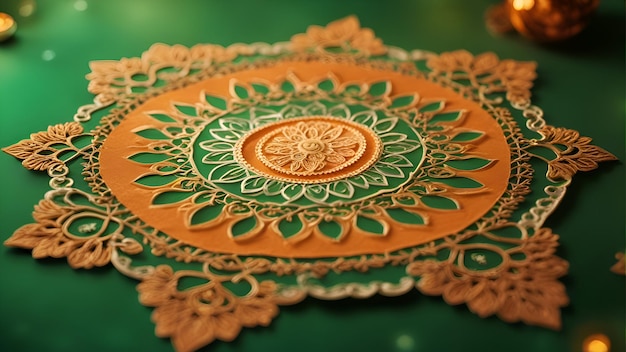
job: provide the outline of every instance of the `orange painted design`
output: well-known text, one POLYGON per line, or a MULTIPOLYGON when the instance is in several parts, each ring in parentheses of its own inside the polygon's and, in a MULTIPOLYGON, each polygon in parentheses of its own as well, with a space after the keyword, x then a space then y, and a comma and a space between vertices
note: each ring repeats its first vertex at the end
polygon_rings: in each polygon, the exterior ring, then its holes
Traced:
POLYGON ((439 86, 426 80, 390 71, 376 70, 351 64, 312 62, 282 62, 270 67, 251 69, 204 80, 181 89, 165 93, 149 100, 128 114, 119 126, 108 136, 101 149, 100 158, 102 178, 119 200, 135 214, 155 228, 173 237, 190 244, 210 251, 246 255, 256 254, 283 257, 313 258, 365 254, 384 253, 425 243, 460 231, 487 213, 507 188, 510 163, 509 148, 505 137, 496 121, 475 103, 463 98, 451 90, 439 86), (295 243, 289 242, 272 232, 271 227, 267 226, 262 229, 260 234, 246 241, 235 241, 228 236, 228 229, 236 219, 225 218, 220 224, 205 230, 192 230, 185 226, 184 215, 175 208, 155 207, 151 205, 153 191, 133 184, 134 180, 149 171, 149 166, 139 165, 128 160, 129 156, 147 149, 148 141, 137 136, 132 131, 150 125, 161 127, 145 113, 154 110, 171 111, 173 101, 194 105, 202 91, 217 96, 228 96, 229 82, 233 78, 243 82, 259 79, 277 81, 285 76, 285 72, 292 72, 305 82, 312 81, 333 72, 343 82, 388 80, 392 82, 395 95, 418 92, 422 99, 444 99, 451 110, 468 110, 469 116, 457 127, 483 131, 486 136, 472 146, 472 154, 497 161, 486 168, 472 172, 458 171, 457 176, 469 176, 487 187, 479 193, 459 193, 454 195, 462 210, 453 212, 432 210, 426 212, 429 220, 427 226, 417 227, 395 223, 387 236, 370 236, 353 226, 348 235, 340 241, 334 242, 315 234, 295 243))

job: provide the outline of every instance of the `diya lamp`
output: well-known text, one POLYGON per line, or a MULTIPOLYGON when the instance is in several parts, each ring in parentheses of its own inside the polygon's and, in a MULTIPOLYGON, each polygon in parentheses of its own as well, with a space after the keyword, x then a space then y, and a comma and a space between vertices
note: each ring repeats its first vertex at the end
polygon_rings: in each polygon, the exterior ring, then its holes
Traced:
POLYGON ((0 42, 6 40, 12 36, 16 31, 17 25, 14 19, 9 15, 5 13, 0 12, 0 42))
POLYGON ((487 26, 496 33, 502 33, 514 30, 526 37, 539 42, 550 42, 563 40, 579 34, 587 25, 599 4, 599 0, 505 0, 504 2, 489 9, 487 13, 487 26))

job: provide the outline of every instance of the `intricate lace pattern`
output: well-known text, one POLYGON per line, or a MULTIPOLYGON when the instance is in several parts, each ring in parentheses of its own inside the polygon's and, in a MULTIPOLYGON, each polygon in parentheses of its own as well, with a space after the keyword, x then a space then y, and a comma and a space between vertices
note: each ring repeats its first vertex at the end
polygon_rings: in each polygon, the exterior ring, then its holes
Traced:
POLYGON ((364 138, 354 131, 349 130, 345 127, 333 125, 327 122, 320 122, 314 121, 310 123, 299 122, 294 126, 288 126, 279 130, 274 134, 268 134, 266 139, 258 145, 258 153, 267 160, 267 166, 286 173, 305 175, 313 175, 327 168, 327 164, 333 164, 345 167, 348 160, 356 156, 358 151, 362 153, 365 146, 364 138))
POLYGON ((384 46, 371 30, 360 28, 357 18, 351 17, 323 27, 313 26, 287 43, 192 47, 155 45, 139 58, 91 63, 89 91, 96 94, 94 103, 80 108, 74 122, 57 125, 5 149, 30 169, 49 173, 51 189, 34 209, 34 223, 21 227, 4 244, 32 250, 33 258, 65 257, 74 269, 112 264, 122 273, 139 280, 140 303, 153 307, 157 336, 169 337, 178 351, 192 351, 217 339, 231 341, 243 327, 267 326, 278 313, 279 305, 298 303, 308 295, 325 299, 403 294, 414 288, 427 295, 440 295, 449 304, 464 304, 481 317, 496 315, 506 321, 560 328, 560 308, 569 302, 563 285, 557 280, 567 273, 568 263, 554 255, 559 238, 542 224, 559 204, 575 172, 591 170, 614 157, 577 132, 547 125, 540 109, 529 103, 536 64, 501 60, 491 53, 474 56, 463 50, 439 55, 384 46), (548 174, 535 176, 530 160, 543 161, 548 174), (92 122, 91 114, 101 109, 107 116, 92 122), (356 282, 346 282, 343 273, 349 272, 356 282), (516 109, 512 112, 504 107, 506 100, 516 109))

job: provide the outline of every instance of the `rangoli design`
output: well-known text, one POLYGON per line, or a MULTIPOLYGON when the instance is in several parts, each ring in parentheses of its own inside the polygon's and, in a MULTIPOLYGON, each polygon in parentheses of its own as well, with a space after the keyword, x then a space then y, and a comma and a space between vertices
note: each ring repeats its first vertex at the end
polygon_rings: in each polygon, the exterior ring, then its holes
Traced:
POLYGON ((309 296, 324 299, 406 294, 414 288, 428 295, 441 295, 448 304, 466 304, 475 315, 559 329, 561 308, 569 302, 563 284, 557 280, 567 272, 568 263, 554 255, 559 238, 542 224, 562 200, 575 172, 591 170, 614 157, 575 131, 546 125, 542 111, 529 102, 536 64, 499 59, 492 52, 475 56, 465 51, 438 54, 386 46, 368 29, 362 29, 354 16, 321 27, 315 26, 283 43, 222 46, 200 44, 191 48, 156 44, 139 58, 91 63, 89 91, 96 95, 94 102, 79 109, 72 122, 56 125, 4 149, 29 169, 48 172, 51 189, 34 209, 34 222, 17 230, 4 244, 32 250, 33 258, 65 257, 72 268, 89 268, 111 264, 124 274, 138 280, 139 302, 152 307, 157 336, 170 338, 178 351, 191 351, 217 340, 231 341, 243 327, 267 326, 278 313, 279 305, 294 304, 309 296))

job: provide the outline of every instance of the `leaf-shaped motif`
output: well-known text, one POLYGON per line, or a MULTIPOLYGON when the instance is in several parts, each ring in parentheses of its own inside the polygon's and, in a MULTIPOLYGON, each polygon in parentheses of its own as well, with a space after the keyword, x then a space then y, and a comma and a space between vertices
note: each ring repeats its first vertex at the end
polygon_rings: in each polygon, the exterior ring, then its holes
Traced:
POLYGON ((175 103, 174 106, 178 111, 185 115, 190 116, 198 116, 198 114, 195 106, 193 105, 184 104, 180 103, 175 103))
POLYGON ((430 102, 423 105, 418 108, 419 112, 424 113, 433 113, 441 111, 445 106, 445 101, 437 101, 433 102, 430 102))
POLYGON ((340 241, 345 234, 345 230, 341 224, 334 220, 328 221, 324 220, 319 222, 317 226, 318 233, 334 241, 340 241))
POLYGON ((295 87, 293 83, 288 80, 284 80, 280 85, 280 88, 283 92, 290 93, 295 91, 295 87))
POLYGON ((47 148, 29 150, 21 143, 2 149, 6 152, 18 158, 22 159, 22 165, 28 169, 42 171, 51 169, 64 163, 57 158, 57 153, 47 148))
POLYGON ((268 94, 270 92, 270 88, 266 84, 258 82, 253 82, 255 83, 250 83, 250 85, 254 91, 254 92, 264 95, 268 94))
POLYGON ((327 92, 331 92, 334 91, 337 86, 337 82, 335 82, 332 78, 328 78, 321 81, 317 83, 317 87, 322 90, 327 92))
POLYGON ((470 178, 464 177, 453 177, 449 178, 441 178, 431 179, 435 182, 440 182, 455 188, 470 189, 482 188, 484 185, 477 181, 470 178))
POLYGON ((442 295, 447 303, 451 305, 456 305, 461 304, 465 302, 467 293, 473 288, 474 293, 484 287, 485 281, 480 279, 477 286, 472 287, 472 283, 467 283, 463 281, 457 280, 452 280, 449 284, 445 286, 442 295))
POLYGON ((328 112, 330 116, 342 118, 348 118, 351 114, 351 113, 348 107, 344 104, 340 104, 330 108, 328 112))
POLYGON ((150 187, 158 188, 172 183, 179 178, 175 175, 168 175, 152 174, 148 174, 139 177, 133 181, 134 183, 145 186, 150 187))
POLYGON ((476 157, 461 159, 450 160, 446 161, 445 165, 457 170, 473 171, 483 169, 487 167, 492 164, 494 160, 485 159, 476 157))
POLYGON ((379 163, 392 165, 398 167, 409 167, 413 166, 413 163, 408 159, 405 156, 397 154, 393 154, 380 158, 379 163))
POLYGON ((371 83, 368 92, 368 94, 374 97, 379 97, 389 95, 390 91, 391 93, 392 86, 391 82, 387 80, 383 80, 385 81, 374 82, 376 83, 371 83))
POLYGON ((47 229, 39 224, 27 224, 17 229, 4 243, 7 246, 28 249, 33 249, 39 245, 44 240, 51 237, 55 237, 59 235, 60 231, 56 229, 47 229))
POLYGON ((325 115, 327 114, 327 110, 326 106, 318 101, 315 101, 305 107, 305 113, 310 116, 320 115, 325 115))
POLYGON ((220 127, 225 130, 234 130, 243 132, 247 132, 251 129, 250 122, 246 119, 230 117, 225 117, 218 120, 220 127))
POLYGON ((326 186, 321 185, 317 184, 310 185, 304 185, 305 190, 304 194, 306 198, 316 203, 324 204, 329 195, 328 191, 326 186))
POLYGON ((250 121, 253 121, 259 118, 260 118, 268 116, 280 116, 278 112, 269 108, 263 107, 258 107, 252 106, 248 111, 250 117, 250 121))
POLYGON ((201 193, 196 193, 193 198, 194 205, 195 204, 201 204, 214 201, 215 200, 215 196, 213 193, 209 192, 199 192, 201 193))
POLYGON ((23 140, 18 143, 2 149, 5 152, 13 156, 14 157, 22 160, 27 158, 36 153, 40 150, 45 147, 43 144, 31 141, 32 140, 23 140))
POLYGON ((361 175, 357 175, 347 179, 350 183, 360 188, 364 189, 368 189, 369 187, 369 183, 365 177, 361 175))
POLYGON ((239 220, 233 224, 229 229, 229 236, 236 240, 239 239, 249 238, 259 233, 263 227, 263 223, 254 215, 239 220))
POLYGON ((394 133, 388 133, 379 136, 384 145, 395 144, 407 140, 407 135, 402 133, 392 132, 394 133))
POLYGON ((496 313, 499 305, 496 302, 504 300, 504 296, 500 295, 496 288, 489 287, 492 285, 474 285, 476 289, 472 290, 472 299, 467 302, 468 308, 480 317, 486 317, 496 313))
POLYGON ((451 141, 449 142, 456 143, 464 143, 473 142, 478 140, 482 138, 485 134, 484 132, 480 131, 464 131, 457 134, 449 140, 451 141))
POLYGON ((227 100, 218 96, 213 95, 205 93, 204 97, 206 102, 215 109, 223 111, 227 110, 228 106, 227 100))
POLYGON ((264 187, 268 182, 268 179, 261 176, 253 175, 248 177, 247 177, 242 181, 241 186, 241 192, 244 194, 253 194, 258 193, 263 191, 264 187))
POLYGON ((361 174, 367 182, 369 185, 380 186, 388 186, 388 182, 385 176, 383 175, 379 172, 369 170, 361 174))
POLYGON ((283 187, 281 191, 281 196, 288 201, 294 201, 298 199, 303 195, 305 191, 305 187, 301 184, 285 184, 287 185, 283 187))
POLYGON ((291 216, 284 218, 280 219, 277 224, 272 226, 276 233, 280 234, 284 239, 289 239, 294 238, 303 233, 306 228, 305 224, 299 216, 291 216))
POLYGON ((83 127, 79 123, 75 122, 67 122, 69 123, 60 124, 49 126, 45 132, 39 132, 31 135, 30 138, 33 142, 38 143, 49 143, 58 142, 62 143, 67 141, 68 137, 76 136, 80 135, 83 131, 83 127))
POLYGON ((431 208, 440 209, 450 210, 454 210, 461 209, 459 205, 454 199, 446 197, 435 195, 425 195, 420 198, 423 204, 431 208))
POLYGON ((373 127, 373 130, 379 134, 387 133, 395 128, 398 122, 398 118, 396 117, 392 117, 394 118, 386 118, 377 122, 373 127))
MULTIPOLYGON (((384 152, 387 154, 404 154, 409 153, 420 148, 421 144, 415 140, 406 139, 399 142, 388 143, 384 145, 384 152)), ((397 137, 398 140, 402 137, 397 137)))
POLYGON ((210 165, 215 164, 219 164, 230 163, 234 161, 234 156, 232 152, 230 151, 224 151, 222 152, 210 152, 205 155, 202 159, 202 163, 210 165))
POLYGON ((136 255, 142 252, 143 252, 144 248, 142 244, 138 241, 132 238, 125 238, 117 245, 120 250, 125 253, 131 255, 136 255))
POLYGON ((203 141, 199 144, 200 148, 207 151, 216 152, 228 151, 230 152, 234 151, 234 144, 230 142, 226 142, 219 140, 206 140, 208 141, 203 141))
POLYGON ((246 99, 250 97, 250 93, 246 87, 242 85, 237 83, 235 80, 231 80, 229 86, 230 84, 230 92, 232 96, 241 99, 246 99))
POLYGON ((348 83, 346 84, 344 83, 341 88, 341 90, 342 94, 350 96, 356 96, 360 95, 365 92, 365 85, 360 83, 348 83))
POLYGON ((153 140, 169 140, 170 138, 171 137, 165 135, 161 130, 155 128, 145 127, 141 127, 139 128, 132 131, 132 132, 142 137, 143 138, 153 140))
POLYGON ((405 95, 397 96, 391 98, 391 103, 389 107, 391 109, 407 109, 415 105, 419 100, 419 94, 415 93, 405 95))
POLYGON ((84 242, 67 256, 68 264, 75 269, 80 268, 89 269, 93 267, 100 267, 108 264, 111 261, 112 247, 104 244, 102 238, 94 237, 84 242))
POLYGON ((266 115, 261 115, 257 117, 253 120, 252 121, 254 127, 259 127, 266 124, 282 120, 283 116, 279 113, 274 112, 274 113, 266 115))
POLYGON ((264 194, 265 194, 269 196, 273 196, 281 194, 282 191, 286 184, 284 183, 285 182, 269 179, 265 185, 264 190, 264 194))
POLYGON ((393 165, 387 164, 377 163, 374 167, 379 173, 387 177, 399 178, 403 178, 405 176, 403 170, 398 167, 393 165))
POLYGON ((427 219, 416 212, 407 210, 402 208, 389 208, 385 209, 386 213, 393 219, 398 222, 411 225, 422 225, 427 224, 427 219))
POLYGON ((219 220, 223 214, 224 204, 209 204, 197 209, 190 214, 188 218, 188 226, 194 226, 201 225, 209 223, 215 220, 219 221, 219 220))
POLYGON ((194 129, 190 127, 184 127, 186 128, 175 126, 169 126, 164 129, 164 131, 168 133, 172 136, 177 137, 183 134, 185 134, 189 135, 194 133, 194 129))
POLYGON ((432 117, 432 119, 428 122, 431 124, 443 123, 458 122, 462 121, 462 120, 465 116, 467 112, 466 110, 460 110, 458 111, 450 111, 446 112, 438 113, 432 117))
POLYGON ((347 199, 351 199, 354 194, 354 186, 350 182, 343 180, 339 180, 329 184, 328 189, 329 194, 339 197, 347 199))
MULTIPOLYGON (((278 314, 278 309, 276 301, 277 284, 273 281, 267 280, 257 284, 256 294, 252 295, 248 295, 240 298, 239 305, 237 305, 234 311, 235 315, 238 316, 244 327, 254 327, 258 325, 264 326, 268 326, 273 318, 278 314)), ((287 301, 294 303, 304 297, 300 296, 295 298, 289 298, 287 301)))
POLYGON ((55 223, 59 217, 63 217, 72 212, 72 207, 76 206, 80 207, 84 206, 88 207, 93 206, 92 202, 93 200, 85 194, 81 192, 77 192, 75 193, 67 193, 60 197, 53 199, 43 199, 35 206, 35 210, 33 213, 33 217, 37 222, 42 223, 48 222, 50 220, 55 223))
POLYGON ((369 234, 379 236, 383 236, 387 234, 389 230, 387 223, 383 219, 377 218, 371 216, 357 215, 354 223, 356 227, 369 234))
POLYGON ((283 117, 287 118, 298 117, 306 115, 306 113, 303 107, 295 105, 288 105, 280 111, 283 117))
POLYGON ((417 200, 417 196, 413 194, 398 194, 393 196, 394 203, 401 206, 406 207, 413 207, 418 204, 417 200))
POLYGON ((161 122, 168 123, 173 123, 178 121, 175 119, 163 112, 157 111, 153 111, 151 112, 146 112, 146 114, 155 119, 161 122))
POLYGON ((139 164, 153 164, 165 161, 171 158, 171 156, 165 154, 157 153, 144 152, 140 152, 132 155, 127 158, 139 164))
POLYGON ((543 145, 534 145, 527 148, 526 149, 529 153, 541 159, 547 160, 549 162, 559 157, 559 150, 555 150, 547 146, 543 145))
POLYGON ((591 144, 592 138, 581 136, 577 131, 564 128, 557 128, 550 126, 546 126, 539 132, 546 137, 539 144, 549 147, 559 154, 557 158, 548 162, 548 177, 553 180, 571 179, 574 174, 579 171, 590 171, 598 167, 598 162, 616 160, 615 156, 603 149, 591 144), (554 145, 560 145, 566 147, 563 151, 554 145))
POLYGON ((222 164, 212 169, 208 176, 208 179, 214 182, 221 183, 233 183, 243 181, 248 175, 249 177, 248 171, 239 164, 234 162, 230 163, 222 164))
POLYGON ((363 125, 371 127, 375 125, 377 123, 378 119, 378 118, 375 112, 370 110, 365 110, 367 111, 362 111, 355 114, 350 117, 350 120, 363 125))
POLYGON ((169 190, 163 192, 157 193, 153 198, 151 203, 155 205, 168 205, 177 203, 188 199, 196 193, 190 190, 169 190))
POLYGON ((234 143, 238 141, 242 136, 242 132, 225 129, 210 129, 209 131, 212 136, 216 139, 222 141, 234 143))

